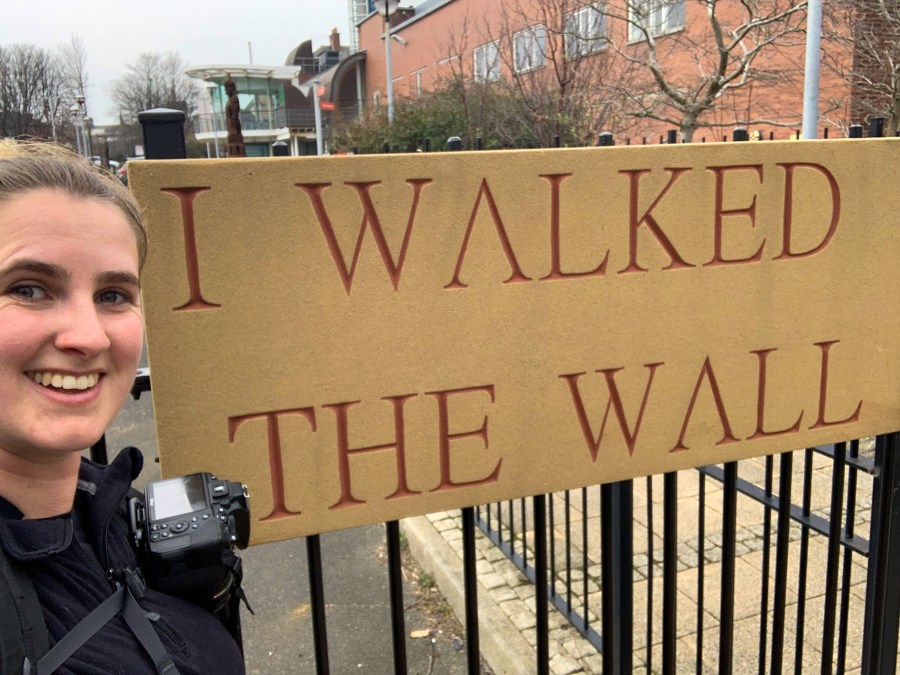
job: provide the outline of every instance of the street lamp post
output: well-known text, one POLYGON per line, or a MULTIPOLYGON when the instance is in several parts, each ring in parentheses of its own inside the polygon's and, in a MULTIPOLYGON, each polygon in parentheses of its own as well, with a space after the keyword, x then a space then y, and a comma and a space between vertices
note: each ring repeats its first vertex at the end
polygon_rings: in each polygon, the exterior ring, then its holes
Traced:
POLYGON ((211 98, 212 114, 214 132, 215 150, 216 158, 220 158, 220 154, 218 134, 217 115, 215 108, 215 95, 214 93, 218 86, 215 82, 207 81, 204 86, 208 89, 211 98))
POLYGON ((399 0, 374 0, 374 4, 376 11, 384 18, 384 30, 385 52, 387 99, 388 120, 392 123, 394 110, 392 73, 391 52, 390 21, 391 15, 396 11, 399 4, 399 0))
POLYGON ((82 139, 83 127, 81 120, 83 112, 80 106, 76 103, 70 106, 70 112, 76 116, 77 122, 73 125, 74 127, 78 154, 82 155, 86 155, 83 145, 82 139))

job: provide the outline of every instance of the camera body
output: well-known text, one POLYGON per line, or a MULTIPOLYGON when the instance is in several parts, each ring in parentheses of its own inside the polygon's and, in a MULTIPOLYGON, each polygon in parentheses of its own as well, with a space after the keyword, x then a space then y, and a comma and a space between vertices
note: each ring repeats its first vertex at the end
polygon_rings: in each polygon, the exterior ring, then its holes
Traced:
POLYGON ((231 588, 240 584, 240 562, 233 553, 233 548, 246 549, 250 537, 249 499, 246 486, 236 482, 221 480, 208 473, 197 473, 149 483, 146 487, 143 503, 138 497, 129 500, 129 517, 132 535, 149 587, 190 600, 213 611, 228 598, 231 588))

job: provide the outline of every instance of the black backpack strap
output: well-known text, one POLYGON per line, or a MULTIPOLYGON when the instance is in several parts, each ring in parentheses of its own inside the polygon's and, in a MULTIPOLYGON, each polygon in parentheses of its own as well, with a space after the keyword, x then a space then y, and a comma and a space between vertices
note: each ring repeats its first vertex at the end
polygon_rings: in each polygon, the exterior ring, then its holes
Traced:
POLYGON ((124 582, 117 591, 86 616, 34 665, 26 659, 24 675, 49 675, 54 672, 73 654, 97 633, 100 629, 121 612, 127 624, 141 645, 153 661, 158 675, 178 675, 178 671, 172 660, 151 624, 146 614, 137 601, 135 594, 142 595, 142 583, 134 572, 126 570, 124 582))
POLYGON ((10 560, 0 544, 0 673, 20 674, 28 661, 35 662, 49 650, 49 638, 42 609, 30 580, 24 571, 10 560))

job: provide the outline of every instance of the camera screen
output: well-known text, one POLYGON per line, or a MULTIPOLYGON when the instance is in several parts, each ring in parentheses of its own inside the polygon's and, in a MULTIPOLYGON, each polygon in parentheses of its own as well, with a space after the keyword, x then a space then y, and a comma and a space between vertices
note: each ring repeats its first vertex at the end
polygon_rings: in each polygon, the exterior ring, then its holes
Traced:
POLYGON ((152 483, 148 487, 148 498, 151 520, 157 521, 191 513, 206 508, 207 504, 205 492, 201 474, 193 474, 152 483))

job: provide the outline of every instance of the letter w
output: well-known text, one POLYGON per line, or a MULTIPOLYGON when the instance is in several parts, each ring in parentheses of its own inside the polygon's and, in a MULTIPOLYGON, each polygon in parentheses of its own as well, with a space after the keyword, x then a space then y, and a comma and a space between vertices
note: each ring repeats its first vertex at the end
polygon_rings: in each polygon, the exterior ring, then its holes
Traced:
POLYGON ((329 216, 324 205, 322 194, 331 183, 295 184, 308 195, 343 283, 347 295, 351 293, 352 284, 359 260, 363 242, 367 228, 371 230, 395 292, 398 288, 419 203, 420 194, 423 187, 432 182, 431 179, 410 179, 405 182, 413 187, 414 195, 409 218, 398 259, 395 261, 388 245, 379 219, 369 193, 371 186, 380 184, 380 181, 364 182, 350 182, 344 183, 356 191, 363 210, 363 217, 351 264, 348 269, 346 258, 339 244, 329 216))
POLYGON ((629 456, 633 455, 642 420, 655 372, 662 363, 644 364, 650 370, 640 409, 634 427, 633 431, 629 428, 620 394, 615 379, 615 374, 624 368, 603 369, 595 372, 603 373, 609 393, 609 397, 598 434, 594 433, 583 402, 578 385, 578 378, 585 373, 578 373, 558 376, 568 383, 578 419, 587 445, 591 455, 592 461, 596 462, 597 456, 604 434, 610 408, 613 408, 624 437, 629 456))

